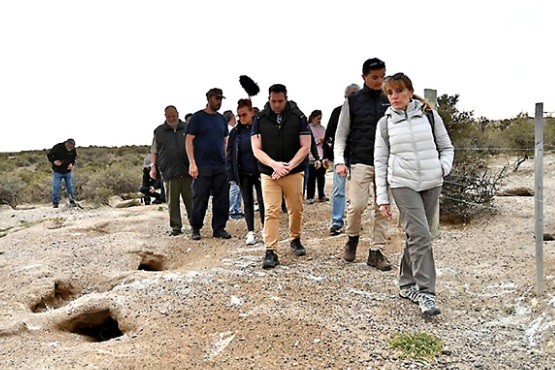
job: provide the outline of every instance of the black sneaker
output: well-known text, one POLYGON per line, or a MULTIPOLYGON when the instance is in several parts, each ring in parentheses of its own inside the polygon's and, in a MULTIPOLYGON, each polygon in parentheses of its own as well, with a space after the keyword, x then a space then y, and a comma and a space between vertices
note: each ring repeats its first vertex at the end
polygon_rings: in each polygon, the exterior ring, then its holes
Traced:
POLYGON ((58 208, 59 207, 59 203, 55 202, 53 204, 53 208, 58 208))
POLYGON ((294 253, 298 256, 303 256, 306 254, 306 250, 302 244, 301 243, 300 238, 295 238, 290 242, 290 246, 294 251, 294 253))
POLYGON ((180 229, 173 229, 171 230, 170 230, 168 234, 170 235, 168 236, 176 236, 182 234, 182 230, 180 229))
POLYGON ((277 254, 272 250, 266 250, 266 253, 263 262, 263 269, 275 268, 279 264, 279 260, 277 254))
POLYGON ((341 233, 342 229, 342 227, 338 225, 334 224, 335 225, 332 225, 329 231, 331 236, 339 235, 341 233))
POLYGON ((200 230, 198 228, 192 227, 191 230, 191 236, 192 240, 199 240, 201 239, 200 230))
POLYGON ((216 230, 213 232, 213 236, 214 238, 229 239, 232 237, 225 229, 218 229, 220 230, 216 230))

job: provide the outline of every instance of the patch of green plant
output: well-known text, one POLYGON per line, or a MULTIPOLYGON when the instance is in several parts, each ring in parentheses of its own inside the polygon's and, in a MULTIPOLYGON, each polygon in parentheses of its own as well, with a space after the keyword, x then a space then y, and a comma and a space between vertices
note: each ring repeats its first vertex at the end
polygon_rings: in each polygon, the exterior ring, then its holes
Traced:
POLYGON ((424 332, 418 332, 414 333, 396 334, 389 342, 390 347, 397 350, 397 356, 400 358, 406 358, 418 360, 426 362, 430 362, 434 360, 437 354, 441 351, 443 343, 438 337, 424 332))

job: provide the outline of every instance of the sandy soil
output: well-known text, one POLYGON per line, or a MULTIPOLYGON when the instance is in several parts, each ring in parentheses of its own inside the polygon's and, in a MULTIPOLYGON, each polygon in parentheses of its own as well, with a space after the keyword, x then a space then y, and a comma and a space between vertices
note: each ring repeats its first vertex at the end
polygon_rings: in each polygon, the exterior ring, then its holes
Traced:
MULTIPOLYGON (((341 259, 346 235, 329 237, 330 203, 306 205, 303 241, 309 253, 300 259, 289 250, 283 217, 280 250, 281 266, 268 272, 260 268, 264 249, 260 242, 250 248, 244 245, 246 230, 244 220, 230 220, 227 229, 235 238, 223 241, 212 238, 209 226, 202 229, 203 239, 197 243, 188 236, 166 237, 168 218, 165 206, 144 206, 120 209, 107 207, 78 209, 63 207, 54 210, 47 205, 23 206, 16 210, 6 207, 0 210, 0 340, 0 368, 12 369, 151 369, 291 369, 447 368, 452 369, 493 368, 552 369, 555 352, 555 242, 544 242, 545 295, 536 296, 534 197, 497 197, 497 214, 482 217, 465 226, 442 225, 434 244, 438 275, 437 300, 444 313, 433 320, 423 320, 417 306, 398 297, 396 283, 403 236, 392 219, 386 253, 395 266, 391 272, 380 272, 365 265, 373 217, 365 212, 364 230, 356 261, 348 264, 341 259), (420 331, 433 334, 444 340, 444 349, 433 363, 400 359, 387 342, 396 334, 420 331)), ((555 156, 545 159, 545 231, 555 233, 555 180, 555 156)), ((533 161, 527 161, 507 179, 505 187, 534 186, 533 161)), ((497 159, 499 165, 511 160, 497 159)))

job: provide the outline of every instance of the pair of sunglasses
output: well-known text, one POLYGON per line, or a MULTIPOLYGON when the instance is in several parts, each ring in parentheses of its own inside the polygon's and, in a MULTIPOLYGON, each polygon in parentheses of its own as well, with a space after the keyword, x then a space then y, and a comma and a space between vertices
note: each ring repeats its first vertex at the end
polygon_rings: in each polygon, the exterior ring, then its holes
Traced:
POLYGON ((390 76, 386 76, 384 79, 384 81, 395 80, 399 80, 403 78, 404 77, 408 77, 402 72, 400 72, 390 76))

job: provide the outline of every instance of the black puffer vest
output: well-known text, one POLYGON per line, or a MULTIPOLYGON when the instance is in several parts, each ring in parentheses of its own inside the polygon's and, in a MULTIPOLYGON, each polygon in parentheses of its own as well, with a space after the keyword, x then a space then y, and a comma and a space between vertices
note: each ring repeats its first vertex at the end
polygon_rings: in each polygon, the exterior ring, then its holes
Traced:
POLYGON ((374 146, 377 123, 384 115, 386 110, 390 105, 385 95, 380 91, 373 90, 364 85, 363 89, 352 95, 348 96, 350 115, 350 124, 349 141, 350 151, 349 155, 351 164, 357 164, 357 163, 374 166, 374 146))
MULTIPOLYGON (((289 101, 284 111, 282 112, 283 120, 281 125, 277 124, 276 114, 272 110, 267 102, 264 110, 260 112, 257 118, 259 121, 259 128, 262 138, 262 150, 271 158, 276 161, 288 162, 292 159, 301 147, 299 136, 301 129, 301 124, 306 121, 306 117, 298 108, 295 102, 289 101)), ((263 174, 270 175, 274 172, 272 168, 259 162, 259 171, 263 174)), ((304 170, 308 162, 308 156, 296 167, 289 173, 296 173, 304 170)))

